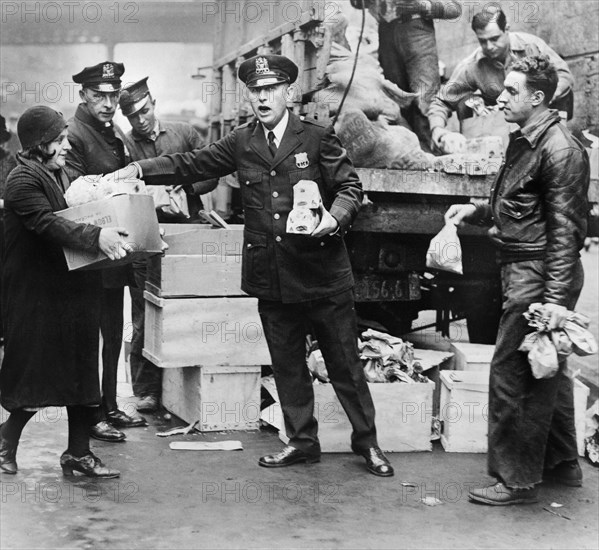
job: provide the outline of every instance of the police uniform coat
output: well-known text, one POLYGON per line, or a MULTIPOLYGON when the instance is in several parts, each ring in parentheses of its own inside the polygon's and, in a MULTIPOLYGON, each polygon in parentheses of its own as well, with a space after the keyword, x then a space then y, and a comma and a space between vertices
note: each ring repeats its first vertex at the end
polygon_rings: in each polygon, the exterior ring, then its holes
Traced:
MULTIPOLYGON (((67 154, 65 170, 72 181, 83 175, 107 174, 124 167, 129 160, 129 155, 125 145, 125 136, 119 127, 114 124, 106 125, 96 119, 90 114, 86 104, 80 104, 77 108, 75 116, 68 121, 68 138, 72 148, 67 154)), ((102 279, 106 288, 118 288, 135 283, 129 266, 102 269, 102 279)))
POLYGON ((62 245, 97 254, 100 227, 72 222, 57 216, 53 212, 67 208, 63 194, 68 184, 68 177, 60 170, 58 179, 39 162, 20 158, 19 164, 8 177, 5 198, 5 246, 3 262, 3 319, 6 341, 4 358, 0 371, 0 403, 9 411, 24 407, 83 405, 97 405, 100 401, 98 362, 101 281, 98 271, 68 271, 62 245))
POLYGON ((332 127, 308 118, 301 118, 290 112, 288 124, 275 157, 270 154, 262 125, 256 121, 240 126, 211 146, 188 153, 180 153, 138 162, 146 184, 184 184, 226 175, 236 171, 240 185, 245 218, 242 272, 242 289, 250 295, 266 300, 296 303, 332 296, 353 287, 353 280, 350 262, 342 237, 359 211, 363 194, 361 184, 356 173, 332 127), (293 186, 301 180, 313 180, 318 184, 324 206, 338 221, 341 230, 335 235, 316 239, 308 235, 286 234, 287 217, 293 206, 293 186))

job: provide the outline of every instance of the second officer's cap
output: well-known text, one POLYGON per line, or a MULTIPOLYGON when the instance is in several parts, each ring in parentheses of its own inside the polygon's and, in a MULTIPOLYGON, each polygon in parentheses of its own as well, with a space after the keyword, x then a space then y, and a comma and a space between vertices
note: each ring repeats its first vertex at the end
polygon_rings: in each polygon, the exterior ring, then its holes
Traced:
POLYGON ((146 77, 124 88, 119 99, 119 105, 124 116, 128 116, 132 115, 144 107, 150 97, 150 92, 147 83, 148 77, 146 77))

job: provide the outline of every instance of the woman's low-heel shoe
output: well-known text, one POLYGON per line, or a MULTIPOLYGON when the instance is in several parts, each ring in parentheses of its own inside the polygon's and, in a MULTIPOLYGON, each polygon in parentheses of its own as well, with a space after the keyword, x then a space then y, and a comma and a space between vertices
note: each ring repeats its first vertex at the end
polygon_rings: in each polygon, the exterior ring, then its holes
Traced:
POLYGON ((66 452, 61 457, 60 462, 64 476, 74 476, 74 470, 90 477, 109 478, 115 478, 120 476, 120 471, 106 467, 99 458, 90 452, 82 457, 76 457, 66 452))
POLYGON ((0 434, 0 470, 5 473, 13 475, 17 473, 18 469, 16 459, 16 454, 18 443, 12 443, 4 439, 3 440, 0 434))

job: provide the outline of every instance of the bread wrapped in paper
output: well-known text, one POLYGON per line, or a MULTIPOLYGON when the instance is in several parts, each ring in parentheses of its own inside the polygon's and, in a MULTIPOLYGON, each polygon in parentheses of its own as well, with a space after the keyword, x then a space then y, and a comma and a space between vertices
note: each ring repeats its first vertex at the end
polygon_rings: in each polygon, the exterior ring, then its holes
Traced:
POLYGON ((293 188, 293 192, 294 200, 293 204, 294 208, 303 207, 311 209, 319 210, 322 203, 320 192, 316 182, 309 180, 300 180, 293 188))
POLYGON ((286 229, 287 233, 298 234, 303 234, 310 235, 320 223, 320 216, 319 211, 304 207, 297 207, 292 210, 288 216, 286 229))

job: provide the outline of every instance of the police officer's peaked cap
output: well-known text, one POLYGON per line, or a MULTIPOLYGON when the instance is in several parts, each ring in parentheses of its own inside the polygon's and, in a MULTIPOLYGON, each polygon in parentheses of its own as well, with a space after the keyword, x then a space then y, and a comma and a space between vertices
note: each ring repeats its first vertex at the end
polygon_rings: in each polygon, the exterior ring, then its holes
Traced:
POLYGON ((120 90, 121 86, 121 77, 125 71, 123 63, 117 63, 109 61, 105 61, 94 66, 84 68, 82 71, 72 77, 74 82, 80 84, 85 87, 96 91, 105 92, 116 92, 120 90))
POLYGON ((240 65, 238 73, 239 79, 249 87, 254 88, 269 86, 282 83, 293 83, 297 79, 298 73, 298 67, 294 62, 285 56, 272 54, 274 55, 258 55, 246 60, 240 65))
POLYGON ((119 101, 119 105, 124 116, 131 116, 145 106, 150 96, 150 92, 147 83, 148 77, 144 78, 123 88, 119 101))

